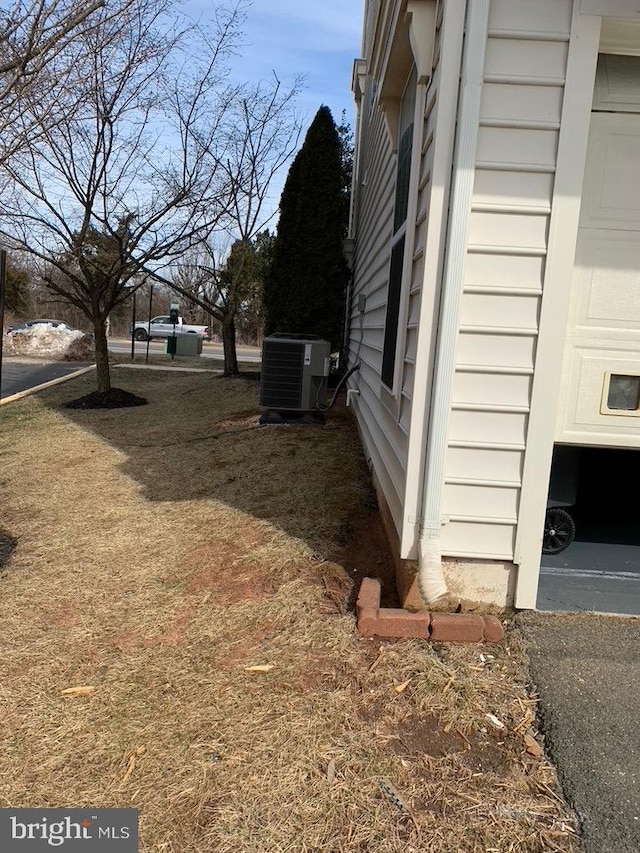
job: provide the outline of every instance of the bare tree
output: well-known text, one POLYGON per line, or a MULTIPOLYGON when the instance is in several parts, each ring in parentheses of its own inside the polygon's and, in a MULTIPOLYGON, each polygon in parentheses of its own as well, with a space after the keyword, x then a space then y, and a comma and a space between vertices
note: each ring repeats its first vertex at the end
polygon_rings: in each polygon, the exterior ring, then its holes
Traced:
MULTIPOLYGON (((166 0, 122 0, 119 14, 99 10, 100 21, 73 43, 73 54, 81 64, 81 90, 69 96, 63 80, 50 96, 63 102, 63 118, 51 127, 45 122, 24 149, 17 150, 1 165, 9 187, 0 200, 0 233, 16 247, 28 251, 64 276, 48 275, 47 286, 83 311, 90 321, 95 335, 98 391, 111 390, 105 323, 109 314, 140 285, 144 271, 160 275, 164 267, 207 237, 215 227, 224 227, 236 188, 227 166, 232 150, 232 114, 241 94, 240 87, 227 85, 226 61, 237 46, 243 17, 239 7, 218 8, 208 31, 182 25, 166 0)), ((40 105, 35 100, 28 105, 28 121, 38 122, 40 105)))
POLYGON ((253 240, 235 240, 228 252, 219 251, 211 241, 200 246, 197 252, 179 262, 174 272, 171 287, 185 298, 190 304, 198 306, 220 323, 222 334, 224 357, 224 376, 233 376, 239 372, 236 348, 236 334, 238 319, 243 320, 261 304, 261 297, 265 255, 272 238, 269 231, 258 233, 253 240))
POLYGON ((226 243, 227 252, 220 252, 220 240, 206 240, 200 248, 200 257, 183 260, 170 280, 164 278, 177 292, 202 308, 221 323, 224 353, 224 373, 231 376, 238 373, 236 346, 236 317, 261 282, 260 253, 269 237, 266 227, 275 214, 269 203, 278 176, 297 148, 302 125, 295 111, 295 100, 303 81, 298 77, 290 88, 285 88, 275 74, 272 81, 255 84, 244 91, 237 101, 233 113, 233 131, 229 136, 226 156, 219 161, 231 190, 229 209, 223 222, 229 239, 226 243))
POLYGON ((60 107, 49 95, 50 90, 63 82, 69 94, 73 89, 77 65, 73 45, 81 34, 90 31, 97 23, 97 12, 104 9, 106 0, 17 0, 0 15, 0 159, 4 158, 13 148, 25 142, 29 135, 38 133, 44 121, 56 121, 60 107), (35 99, 40 100, 41 106, 37 120, 29 116, 28 105, 35 99))

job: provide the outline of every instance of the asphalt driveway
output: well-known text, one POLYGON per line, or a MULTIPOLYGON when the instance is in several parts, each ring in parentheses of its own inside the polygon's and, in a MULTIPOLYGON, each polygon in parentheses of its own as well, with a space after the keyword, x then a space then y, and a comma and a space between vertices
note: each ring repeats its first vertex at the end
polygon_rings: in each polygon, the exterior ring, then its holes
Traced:
POLYGON ((540 697, 540 709, 548 753, 556 766, 565 795, 582 820, 584 853, 637 853, 640 849, 640 735, 638 729, 638 701, 640 694, 640 620, 589 615, 558 615, 528 613, 517 616, 517 623, 526 639, 529 650, 532 679, 540 697))
POLYGON ((4 358, 2 364, 2 372, 0 380, 0 397, 4 398, 47 382, 56 379, 69 375, 87 366, 87 362, 44 362, 33 359, 4 358))

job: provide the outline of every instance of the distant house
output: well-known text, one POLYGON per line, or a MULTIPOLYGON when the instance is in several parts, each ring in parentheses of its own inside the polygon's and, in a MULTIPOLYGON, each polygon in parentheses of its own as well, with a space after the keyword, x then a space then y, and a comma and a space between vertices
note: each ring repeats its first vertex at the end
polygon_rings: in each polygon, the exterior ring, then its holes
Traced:
POLYGON ((355 412, 396 556, 403 600, 416 602, 411 571, 441 562, 449 589, 463 599, 535 608, 543 530, 554 446, 640 447, 640 2, 628 0, 366 0, 362 57, 354 62, 353 89, 357 106, 356 147, 350 239, 354 272, 348 314, 349 358, 361 367, 351 380, 355 412))

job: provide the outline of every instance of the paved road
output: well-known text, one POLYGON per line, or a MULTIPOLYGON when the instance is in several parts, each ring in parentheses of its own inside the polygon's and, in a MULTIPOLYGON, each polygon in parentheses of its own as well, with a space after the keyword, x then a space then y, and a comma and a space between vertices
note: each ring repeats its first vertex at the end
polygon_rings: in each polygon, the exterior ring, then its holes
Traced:
MULTIPOLYGON (((239 346, 237 348, 237 356, 239 361, 259 363, 261 360, 261 351, 259 347, 239 346)), ((223 351, 222 344, 212 343, 204 343, 201 357, 222 360, 223 358, 223 351)), ((114 352, 131 354, 131 343, 129 339, 109 339, 109 349, 114 352)), ((164 353, 166 345, 165 341, 152 341, 149 345, 149 352, 156 354, 164 353)), ((145 355, 147 348, 146 342, 135 342, 135 349, 136 355, 145 355)))
POLYGON ((72 373, 88 365, 88 363, 46 362, 32 360, 5 358, 2 363, 2 373, 0 381, 0 399, 72 373))
POLYGON ((580 615, 564 616, 528 612, 517 617, 517 622, 527 641, 533 681, 540 695, 540 707, 548 753, 556 765, 565 795, 576 810, 582 822, 585 853, 638 853, 640 849, 640 736, 638 732, 638 686, 640 682, 640 619, 580 615))

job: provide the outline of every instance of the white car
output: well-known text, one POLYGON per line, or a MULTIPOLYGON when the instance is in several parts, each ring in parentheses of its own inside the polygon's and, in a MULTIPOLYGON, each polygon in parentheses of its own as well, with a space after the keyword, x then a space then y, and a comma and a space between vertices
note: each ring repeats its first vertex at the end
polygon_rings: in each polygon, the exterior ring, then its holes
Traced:
POLYGON ((166 315, 155 317, 148 322, 142 321, 136 322, 133 334, 136 341, 144 341, 151 340, 155 338, 169 338, 174 332, 196 334, 201 335, 205 341, 210 341, 209 328, 203 325, 193 325, 185 324, 181 316, 178 319, 178 323, 174 324, 170 322, 170 317, 166 315))

